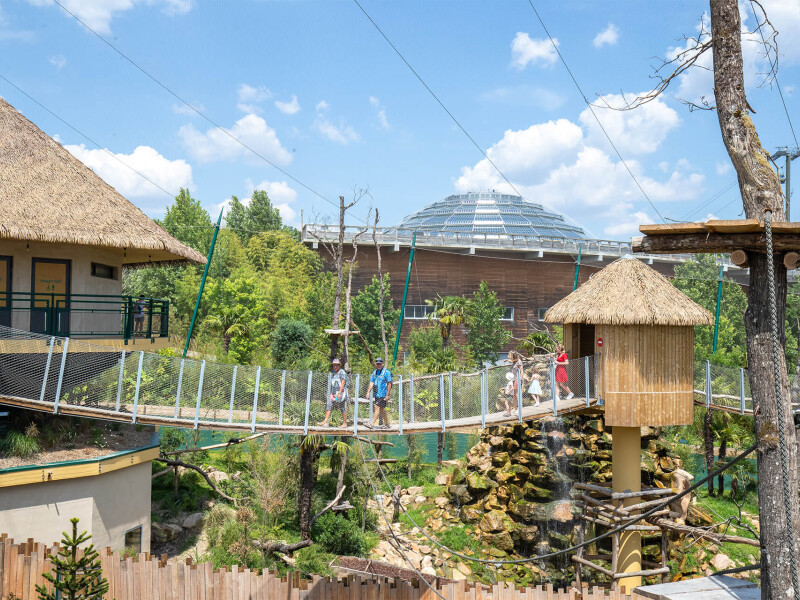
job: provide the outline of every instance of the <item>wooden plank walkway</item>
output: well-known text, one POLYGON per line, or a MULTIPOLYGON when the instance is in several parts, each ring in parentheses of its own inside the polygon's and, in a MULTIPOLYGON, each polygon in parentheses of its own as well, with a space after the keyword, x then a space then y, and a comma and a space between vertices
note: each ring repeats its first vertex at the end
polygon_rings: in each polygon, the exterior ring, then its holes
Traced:
MULTIPOLYGON (((245 418, 239 422, 228 422, 228 409, 218 409, 219 414, 226 418, 217 420, 207 418, 197 419, 197 429, 204 429, 261 432, 280 434, 304 434, 305 426, 280 426, 274 423, 276 419, 273 413, 257 411, 255 423, 252 422, 252 412, 240 411, 245 418)), ((195 428, 194 411, 191 416, 179 414, 175 420, 173 407, 154 407, 139 404, 135 423, 188 428, 195 428)), ((58 414, 129 423, 133 422, 132 405, 123 405, 121 411, 62 403, 58 407, 58 414)), ((419 433, 442 431, 442 420, 418 422, 404 422, 401 429, 399 423, 394 423, 387 429, 372 429, 367 427, 360 418, 357 431, 358 435, 369 435, 419 433)), ((569 400, 563 399, 557 403, 557 415, 561 416, 588 410, 601 410, 595 398, 590 398, 588 404, 583 397, 575 397, 569 400)), ((32 400, 0 395, 0 404, 44 412, 54 412, 53 402, 32 400)), ((481 428, 484 419, 478 415, 444 420, 444 431, 469 431, 481 428)), ((522 421, 540 420, 554 415, 552 402, 541 402, 538 407, 530 406, 522 407, 522 421)), ((352 425, 346 428, 309 425, 307 433, 352 436, 356 430, 352 425)), ((485 425, 490 426, 519 422, 520 418, 517 413, 507 417, 503 412, 493 412, 485 414, 485 425)))

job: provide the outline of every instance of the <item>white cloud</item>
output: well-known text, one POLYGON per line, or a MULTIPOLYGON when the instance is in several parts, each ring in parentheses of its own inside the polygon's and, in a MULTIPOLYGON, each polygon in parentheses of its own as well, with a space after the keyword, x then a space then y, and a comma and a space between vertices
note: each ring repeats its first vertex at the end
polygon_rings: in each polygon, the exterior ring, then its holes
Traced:
POLYGON ((555 92, 544 88, 524 84, 514 86, 497 88, 483 93, 480 97, 481 100, 517 106, 533 106, 548 110, 554 110, 561 107, 566 101, 565 97, 555 92))
MULTIPOLYGON (((131 10, 137 5, 160 6, 165 14, 176 15, 184 14, 192 8, 192 0, 60 0, 64 7, 76 16, 90 28, 99 34, 104 35, 111 33, 110 25, 113 18, 123 12, 131 10)), ((52 0, 27 0, 31 4, 38 6, 56 6, 52 0)))
POLYGON ((185 116, 195 117, 198 116, 197 111, 201 112, 205 112, 205 106, 200 103, 192 103, 192 105, 196 110, 196 111, 185 104, 176 104, 178 103, 172 105, 172 109, 173 113, 185 116))
POLYGON ((242 83, 237 89, 237 97, 238 99, 237 108, 242 111, 249 114, 257 114, 262 112, 262 108, 258 104, 272 97, 272 92, 264 86, 253 87, 248 84, 242 83))
POLYGON ((190 156, 201 162, 232 161, 243 158, 253 161, 253 154, 245 145, 270 160, 280 164, 288 164, 292 159, 292 154, 282 146, 275 131, 260 116, 249 114, 240 119, 226 132, 216 128, 210 128, 203 134, 191 124, 184 125, 177 133, 190 156))
POLYGON ((618 27, 610 23, 607 28, 596 35, 593 41, 593 45, 598 48, 599 48, 605 45, 614 45, 618 42, 619 36, 619 31, 618 27))
POLYGON ((731 168, 731 164, 728 162, 716 162, 715 167, 716 174, 721 176, 727 174, 731 168))
POLYGON ((640 234, 639 229, 639 225, 644 224, 649 224, 654 222, 653 218, 645 211, 637 211, 629 214, 621 220, 611 225, 605 227, 603 231, 606 236, 618 238, 623 237, 625 238, 640 234))
POLYGON ((67 61, 63 55, 55 55, 49 58, 49 62, 59 70, 65 66, 67 61))
POLYGON ((553 44, 559 45, 558 39, 553 38, 553 43, 548 39, 531 39, 528 33, 518 32, 513 40, 511 44, 512 54, 512 65, 520 70, 525 68, 529 64, 540 64, 544 66, 552 65, 558 58, 556 50, 553 44))
POLYGON ((293 115, 300 111, 301 107, 295 94, 290 102, 283 102, 276 100, 274 103, 278 110, 284 114, 293 115))
POLYGON ((380 128, 386 130, 386 131, 391 130, 391 126, 388 121, 385 108, 380 103, 379 99, 373 96, 369 97, 370 104, 374 107, 378 109, 377 116, 380 128))
POLYGON ((112 157, 107 150, 95 149, 88 149, 82 144, 63 146, 73 155, 95 171, 95 172, 124 196, 131 198, 160 195, 164 192, 141 175, 143 175, 172 194, 176 194, 180 188, 193 189, 192 168, 184 159, 169 160, 150 146, 139 146, 130 154, 114 153, 112 157))
POLYGON ((316 112, 321 112, 325 111, 329 108, 329 104, 324 100, 320 100, 315 107, 316 112))
MULTIPOLYGON (((664 103, 662 99, 658 98, 633 110, 614 110, 607 108, 594 108, 594 113, 622 155, 654 153, 666 137, 681 122, 678 113, 664 103)), ((589 142, 600 147, 606 147, 608 142, 591 111, 588 107, 581 112, 579 119, 582 125, 587 129, 589 142)), ((612 107, 622 107, 628 102, 632 102, 636 95, 630 94, 608 94, 600 98, 601 103, 606 103, 612 107)))
POLYGON ((312 126, 312 128, 331 141, 345 145, 351 142, 360 140, 360 136, 352 127, 348 125, 342 120, 337 125, 321 115, 319 113, 312 126))

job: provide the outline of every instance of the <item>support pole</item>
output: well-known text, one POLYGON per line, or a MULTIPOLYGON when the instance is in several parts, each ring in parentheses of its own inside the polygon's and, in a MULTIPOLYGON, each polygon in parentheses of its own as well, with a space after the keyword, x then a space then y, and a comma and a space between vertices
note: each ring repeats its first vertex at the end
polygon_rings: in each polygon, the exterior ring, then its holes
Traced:
POLYGON ((786 164, 785 173, 785 196, 786 194, 785 203, 785 217, 787 222, 791 221, 790 220, 790 196, 791 192, 790 183, 791 161, 793 157, 789 153, 785 157, 786 164))
POLYGON ((220 212, 215 228, 207 260, 202 277, 194 310, 187 335, 185 346, 181 357, 185 358, 187 353, 197 316, 204 288, 212 258, 217 237, 220 229, 221 221, 223 214, 223 208, 220 212))
MULTIPOLYGON (((630 427, 614 426, 612 432, 612 492, 641 492, 641 435, 639 427, 630 427)), ((637 531, 625 531, 620 534, 620 538, 615 573, 631 573, 641 571, 641 533, 637 531)), ((624 587, 629 590, 641 585, 641 576, 637 577, 624 577, 618 580, 619 588, 624 587)), ((623 500, 623 506, 633 505, 640 501, 636 497, 623 500)))
POLYGON ((58 413, 58 408, 61 392, 66 362, 67 354, 68 350, 69 338, 64 338, 64 343, 62 351, 62 356, 61 363, 54 402, 54 413, 58 413))
MULTIPOLYGON (((48 350, 48 354, 45 367, 42 384, 40 396, 40 402, 43 402, 45 399, 45 395, 46 389, 52 357, 52 353, 55 340, 55 337, 51 337, 48 350)), ((118 404, 119 402, 119 396, 118 398, 118 404)), ((124 358, 124 351, 123 356, 124 358)))
POLYGON ((740 412, 743 416, 745 413, 745 397, 744 374, 744 369, 740 367, 740 412))
POLYGON ((306 405, 305 409, 304 430, 304 435, 308 435, 310 404, 312 385, 313 371, 309 371, 308 375, 307 386, 306 405))
POLYGON ((283 425, 283 413, 285 398, 286 372, 286 370, 283 370, 281 376, 280 402, 279 407, 279 412, 278 425, 281 426, 283 425))
POLYGON ((440 407, 441 425, 441 429, 444 434, 446 428, 445 413, 444 390, 444 375, 440 373, 439 380, 439 401, 440 407))
POLYGON ((555 371, 556 366, 555 361, 551 359, 549 367, 549 373, 551 389, 551 396, 553 408, 553 415, 557 417, 558 413, 557 407, 558 393, 556 384, 555 371))
POLYGON ((178 380, 176 397, 174 415, 174 419, 178 419, 182 387, 183 378, 185 363, 185 359, 182 358, 180 363, 179 376, 178 380))
POLYGON ((399 423, 399 434, 402 435, 403 433, 403 379, 401 374, 398 379, 398 401, 399 423))
POLYGON ((706 382, 706 408, 708 409, 710 406, 712 398, 712 394, 710 374, 710 361, 706 360, 705 370, 706 382))
POLYGON ((137 372, 136 384, 134 400, 132 417, 132 421, 135 425, 136 422, 138 409, 138 402, 139 398, 141 381, 143 362, 144 352, 140 350, 137 372))
POLYGON ((587 408, 590 404, 590 396, 591 392, 590 381, 590 357, 584 357, 584 366, 585 388, 585 398, 587 408))
POLYGON ((414 408, 415 400, 414 378, 413 374, 410 374, 410 422, 412 425, 415 421, 415 406, 414 408))
POLYGON ((201 362, 201 366, 196 400, 196 406, 193 429, 198 429, 200 408, 201 404, 204 377, 205 365, 205 359, 201 362))
POLYGON ((409 260, 407 270, 407 274, 404 289, 403 298, 401 307, 397 332, 393 355, 392 365, 391 370, 394 370, 399 347, 399 342, 401 334, 407 297, 415 250, 416 234, 415 230, 412 236, 412 241, 409 260))
POLYGON ((251 432, 255 433, 255 431, 259 393, 261 373, 261 366, 257 367, 255 386, 254 396, 253 403, 251 425, 251 432))
POLYGON ((448 373, 448 389, 449 415, 449 419, 452 420, 453 418, 453 373, 452 371, 448 373))
POLYGON ((117 394, 115 406, 115 411, 119 413, 121 406, 121 401, 123 385, 124 367, 125 360, 125 356, 126 352, 123 350, 121 353, 120 364, 120 368, 118 377, 117 394))
POLYGON ((578 254, 576 264, 573 291, 577 290, 579 279, 579 274, 581 262, 581 255, 582 245, 578 244, 578 254))
POLYGON ((353 432, 354 436, 358 436, 358 415, 359 403, 360 381, 360 373, 356 373, 355 384, 354 404, 353 427, 353 432))
POLYGON ((517 369, 516 383, 517 381, 517 389, 518 415, 518 422, 522 423, 522 413, 523 397, 522 382, 521 371, 517 369))
POLYGON ((717 348, 719 326, 720 312, 722 295, 723 273, 724 266, 721 264, 719 273, 717 295, 715 319, 712 352, 716 354, 717 348))
POLYGON ((238 365, 234 365, 232 376, 232 383, 230 396, 229 409, 229 414, 228 423, 232 423, 234 406, 235 391, 236 385, 236 380, 238 365))

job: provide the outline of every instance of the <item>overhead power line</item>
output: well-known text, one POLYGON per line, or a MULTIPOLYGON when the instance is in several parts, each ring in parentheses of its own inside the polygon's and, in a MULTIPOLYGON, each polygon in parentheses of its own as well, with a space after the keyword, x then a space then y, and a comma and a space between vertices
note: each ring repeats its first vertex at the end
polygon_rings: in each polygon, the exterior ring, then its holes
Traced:
POLYGON ((314 195, 338 209, 339 205, 329 199, 270 160, 246 143, 242 141, 175 92, 93 29, 79 17, 62 4, 61 0, 53 0, 54 3, 117 54, 168 93, 214 127, 257 157, 314 195))
POLYGON ((647 201, 662 221, 666 224, 666 219, 656 207, 624 159, 600 120, 595 111, 593 106, 587 98, 551 35, 539 13, 531 0, 527 0, 535 14, 546 34, 550 42, 569 75, 571 79, 604 135, 619 159, 642 194, 647 201))

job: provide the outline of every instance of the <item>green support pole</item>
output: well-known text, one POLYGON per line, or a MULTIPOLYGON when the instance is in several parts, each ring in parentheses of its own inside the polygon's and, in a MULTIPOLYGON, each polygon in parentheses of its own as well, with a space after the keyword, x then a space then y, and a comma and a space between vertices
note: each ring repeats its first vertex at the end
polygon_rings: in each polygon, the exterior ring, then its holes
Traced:
POLYGON ((576 264, 575 275, 573 291, 577 290, 579 278, 579 273, 581 261, 581 250, 583 246, 579 245, 578 250, 578 255, 576 264))
POLYGON ((210 247, 199 290, 185 345, 182 356, 184 359, 188 351, 188 348, 195 324, 202 296, 214 250, 216 241, 220 227, 224 209, 220 213, 218 220, 216 224, 210 247))
POLYGON ((721 265, 719 274, 717 296, 715 320, 713 342, 713 348, 712 352, 716 354, 718 337, 719 326, 720 310, 722 295, 723 272, 724 266, 721 265))
POLYGON ((399 347, 399 343, 403 322, 409 284, 413 261, 415 251, 416 231, 413 232, 412 241, 408 265, 403 297, 395 343, 392 364, 392 370, 394 369, 399 347))

